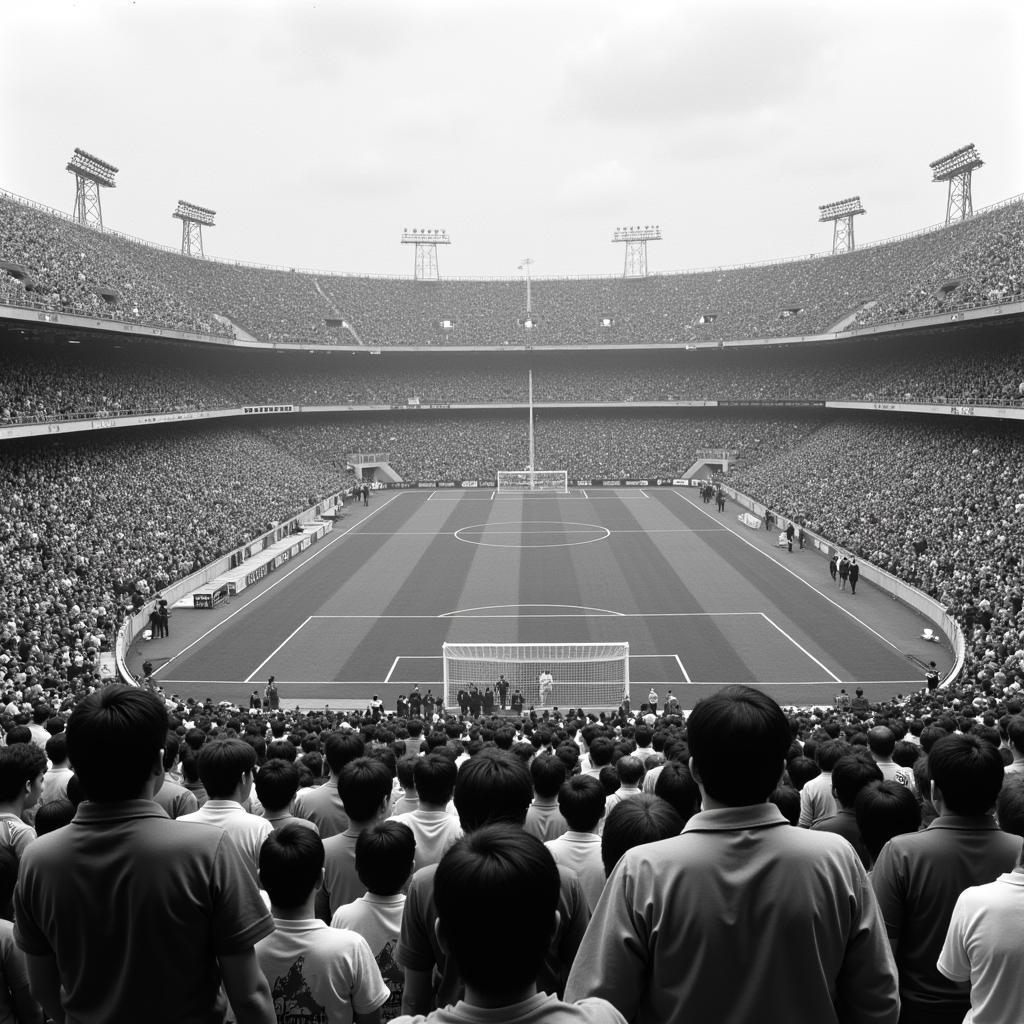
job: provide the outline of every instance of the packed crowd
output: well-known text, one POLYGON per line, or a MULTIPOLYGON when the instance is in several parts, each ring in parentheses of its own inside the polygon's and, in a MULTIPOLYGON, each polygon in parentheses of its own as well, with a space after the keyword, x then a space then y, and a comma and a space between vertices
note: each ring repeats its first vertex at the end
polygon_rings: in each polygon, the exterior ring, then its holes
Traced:
POLYGON ((262 1024, 299 1019, 444 1024, 481 1021, 671 1024, 696 1019, 757 1023, 771 1015, 797 1024, 862 1020, 885 1024, 1015 1019, 1021 1000, 1020 872, 1024 869, 1024 701, 1011 684, 966 682, 874 706, 862 698, 789 716, 757 689, 728 686, 683 715, 670 693, 597 714, 578 709, 472 716, 435 709, 424 717, 411 714, 412 694, 393 712, 375 699, 363 714, 281 710, 274 678, 243 707, 178 699, 147 678, 141 686, 39 685, 0 710, 0 808, 9 842, 0 852, 0 1004, 23 1022, 132 1020, 145 1005, 147 1020, 223 1020, 262 1024), (510 894, 530 911, 480 926, 480 909, 507 906, 510 894))
POLYGON ((996 305, 1021 298, 1021 239, 1024 234, 1024 203, 1012 202, 976 215, 967 222, 839 255, 756 266, 629 279, 616 278, 542 279, 532 282, 529 312, 524 281, 425 281, 300 273, 193 259, 83 227, 0 194, 0 265, 16 269, 15 275, 0 269, 0 299, 35 302, 44 308, 229 336, 238 331, 266 342, 379 346, 410 345, 684 344, 700 341, 798 336, 981 305, 996 305))
POLYGON ((172 342, 128 340, 69 344, 62 338, 26 339, 13 332, 4 335, 0 359, 0 424, 236 408, 252 404, 292 404, 298 407, 527 404, 531 371, 534 403, 725 401, 729 402, 836 401, 1015 406, 1024 401, 1024 354, 1011 330, 969 337, 956 334, 903 342, 895 353, 890 343, 867 338, 849 343, 749 349, 648 352, 587 352, 584 364, 579 355, 558 353, 438 354, 401 353, 383 360, 349 353, 294 354, 243 352, 172 342))
POLYGON ((1013 676, 1024 664, 1024 534, 1019 527, 1024 508, 1024 444, 1016 424, 873 416, 837 419, 772 457, 748 464, 729 477, 730 484, 773 509, 805 522, 808 527, 938 599, 961 624, 968 644, 966 670, 970 678, 994 680, 1013 676))

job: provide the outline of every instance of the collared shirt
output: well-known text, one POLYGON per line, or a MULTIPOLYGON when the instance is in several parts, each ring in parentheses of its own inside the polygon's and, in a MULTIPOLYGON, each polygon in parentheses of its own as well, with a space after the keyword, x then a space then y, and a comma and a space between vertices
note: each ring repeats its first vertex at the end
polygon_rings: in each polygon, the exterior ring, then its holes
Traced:
POLYGON ((220 1022, 224 1014, 215 1012, 221 980, 217 957, 245 952, 273 930, 273 922, 243 861, 223 830, 205 824, 174 821, 152 800, 134 800, 113 804, 81 803, 71 825, 37 839, 24 853, 16 896, 16 942, 28 954, 55 957, 60 975, 63 1005, 69 1020, 94 1022, 135 1021, 143 1017, 148 1022, 220 1022))
POLYGON ((895 837, 886 844, 875 863, 871 878, 899 967, 901 999, 923 1006, 961 1003, 965 1012, 969 1005, 968 986, 944 978, 935 967, 957 898, 969 886, 988 883, 1013 868, 1021 849, 1021 838, 1000 831, 991 815, 970 818, 945 813, 920 832, 895 837))
POLYGON ((806 829, 812 827, 817 823, 836 814, 840 808, 832 792, 832 771, 822 771, 820 775, 808 781, 801 790, 800 797, 801 810, 798 824, 806 829))
POLYGON ((273 831, 273 826, 265 818, 247 813, 241 805, 232 800, 216 798, 208 800, 200 810, 179 817, 178 821, 187 822, 191 821, 212 824, 224 829, 238 849, 250 871, 254 881, 258 881, 259 855, 263 842, 273 831))
POLYGON ((557 798, 548 800, 535 797, 527 811, 526 820, 523 827, 526 832, 545 842, 558 837, 567 831, 568 825, 558 808, 557 798))
POLYGON ((605 872, 601 852, 601 837, 595 833, 568 830, 561 836, 545 843, 557 863, 577 872, 591 913, 596 906, 605 885, 605 872))
POLYGON ((566 1000, 596 995, 609 999, 634 1024, 681 1024, 698 1021, 762 1024, 768 1006, 773 1018, 792 1024, 829 1024, 843 1020, 895 1024, 899 1013, 895 965, 866 873, 849 844, 839 836, 793 828, 773 804, 703 811, 691 818, 680 836, 628 850, 608 880, 568 979, 566 1000), (743 964, 742 984, 737 984, 737 964, 743 964))

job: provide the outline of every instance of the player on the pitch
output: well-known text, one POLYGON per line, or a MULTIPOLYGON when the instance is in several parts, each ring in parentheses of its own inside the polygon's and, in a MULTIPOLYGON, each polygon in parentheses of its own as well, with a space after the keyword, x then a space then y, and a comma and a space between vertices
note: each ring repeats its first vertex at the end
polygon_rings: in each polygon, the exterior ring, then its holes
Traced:
POLYGON ((552 703, 551 698, 553 694, 554 681, 550 670, 546 668, 540 673, 538 678, 539 692, 539 704, 542 706, 552 703))

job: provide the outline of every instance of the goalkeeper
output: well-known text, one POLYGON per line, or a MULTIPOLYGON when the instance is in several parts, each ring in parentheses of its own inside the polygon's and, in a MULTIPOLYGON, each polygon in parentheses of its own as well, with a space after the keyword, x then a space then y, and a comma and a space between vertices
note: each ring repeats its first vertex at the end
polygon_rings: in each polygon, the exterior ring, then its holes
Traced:
POLYGON ((551 698, 553 694, 554 682, 553 677, 549 669, 544 669, 539 675, 538 679, 539 691, 539 704, 542 706, 552 703, 551 698))

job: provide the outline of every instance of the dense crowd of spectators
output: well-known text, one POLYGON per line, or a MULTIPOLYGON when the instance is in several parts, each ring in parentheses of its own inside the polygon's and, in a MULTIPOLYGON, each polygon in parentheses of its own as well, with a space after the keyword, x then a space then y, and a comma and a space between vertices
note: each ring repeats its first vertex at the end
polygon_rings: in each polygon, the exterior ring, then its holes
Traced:
POLYGON ((0 423, 237 408, 251 404, 292 404, 297 406, 520 405, 527 403, 532 371, 534 403, 621 403, 687 401, 758 402, 793 401, 837 401, 1014 406, 1024 401, 1024 355, 1012 331, 986 332, 968 339, 958 334, 903 341, 896 352, 890 343, 877 340, 750 349, 605 352, 572 353, 440 354, 404 353, 377 359, 361 353, 294 353, 242 352, 195 344, 148 340, 90 341, 69 344, 62 338, 28 340, 13 331, 6 334, 0 354, 0 423))
POLYGON ((532 282, 530 308, 527 312, 525 281, 431 281, 312 274, 193 259, 87 228, 0 195, 0 269, 0 299, 37 302, 44 308, 221 335, 251 336, 265 342, 378 346, 413 345, 685 344, 700 341, 799 336, 982 305, 995 305, 1020 299, 1024 204, 1013 201, 952 226, 838 255, 755 266, 628 279, 616 278, 540 279, 532 282))
POLYGON ((1024 508, 1024 445, 1018 425, 1009 423, 871 416, 835 419, 774 456, 750 462, 730 476, 730 484, 779 512, 805 521, 809 528, 935 597, 959 620, 967 640, 967 677, 987 681, 1014 676, 1024 665, 1024 543, 1020 523, 1024 508))

